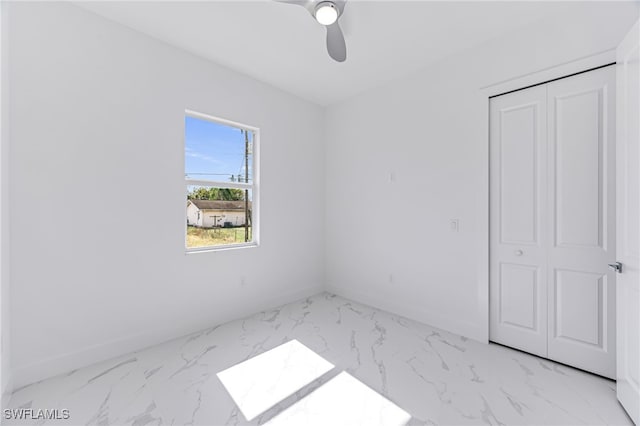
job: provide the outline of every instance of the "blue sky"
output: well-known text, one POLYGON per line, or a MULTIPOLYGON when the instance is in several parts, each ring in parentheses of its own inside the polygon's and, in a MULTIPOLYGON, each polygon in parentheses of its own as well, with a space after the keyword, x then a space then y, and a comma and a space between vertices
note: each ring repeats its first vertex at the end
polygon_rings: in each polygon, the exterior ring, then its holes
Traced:
MULTIPOLYGON (((231 176, 244 175, 244 159, 245 141, 240 129, 197 118, 185 116, 185 171, 189 178, 196 179, 229 181, 231 176)), ((251 155, 249 166, 251 174, 251 155)))

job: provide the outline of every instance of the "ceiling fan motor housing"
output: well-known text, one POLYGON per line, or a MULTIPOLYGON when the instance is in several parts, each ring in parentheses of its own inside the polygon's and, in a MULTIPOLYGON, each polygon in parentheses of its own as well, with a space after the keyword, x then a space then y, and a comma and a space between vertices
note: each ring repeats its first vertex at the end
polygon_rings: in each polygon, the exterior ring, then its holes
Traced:
POLYGON ((314 16, 319 23, 326 26, 330 25, 336 22, 339 17, 340 11, 333 2, 329 1, 320 1, 316 6, 314 12, 314 16))

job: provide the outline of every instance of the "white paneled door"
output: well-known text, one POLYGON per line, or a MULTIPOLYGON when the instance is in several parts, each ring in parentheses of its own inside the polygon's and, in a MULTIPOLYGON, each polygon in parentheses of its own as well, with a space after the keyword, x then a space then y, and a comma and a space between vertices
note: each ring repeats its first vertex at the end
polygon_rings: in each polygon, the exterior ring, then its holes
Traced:
POLYGON ((546 149, 546 87, 540 86, 492 99, 490 113, 491 155, 490 180, 491 237, 490 252, 491 289, 490 293, 491 319, 490 335, 492 340, 541 356, 547 356, 547 288, 546 281, 547 235, 545 216, 547 210, 546 187, 547 178, 546 149))
POLYGON ((615 222, 615 67, 611 66, 602 69, 559 80, 547 85, 547 99, 548 183, 550 245, 548 251, 548 357, 611 378, 615 378, 615 289, 616 273, 607 266, 616 261, 615 222))
POLYGON ((617 196, 617 253, 621 268, 617 277, 617 394, 619 400, 635 423, 640 426, 640 107, 639 103, 640 93, 640 22, 636 24, 617 49, 617 196))
POLYGON ((491 99, 491 186, 490 285, 491 299, 490 340, 610 377, 615 377, 615 272, 607 267, 615 261, 615 67, 599 69, 491 99))

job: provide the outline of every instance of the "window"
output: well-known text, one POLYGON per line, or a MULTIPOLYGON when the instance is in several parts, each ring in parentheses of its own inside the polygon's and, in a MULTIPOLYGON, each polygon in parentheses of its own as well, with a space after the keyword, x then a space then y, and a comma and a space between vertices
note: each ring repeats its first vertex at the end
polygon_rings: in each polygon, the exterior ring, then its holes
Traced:
POLYGON ((186 199, 186 227, 185 238, 187 251, 198 251, 226 247, 236 247, 257 245, 257 201, 258 195, 256 166, 258 129, 187 110, 185 118, 185 177, 186 199))

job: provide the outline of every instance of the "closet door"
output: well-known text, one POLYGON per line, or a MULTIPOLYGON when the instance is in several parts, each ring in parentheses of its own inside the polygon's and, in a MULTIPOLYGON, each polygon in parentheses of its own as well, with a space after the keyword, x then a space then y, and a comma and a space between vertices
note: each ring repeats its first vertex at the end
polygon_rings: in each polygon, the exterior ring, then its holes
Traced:
POLYGON ((494 98, 490 102, 490 337, 492 341, 514 347, 541 356, 547 356, 547 278, 546 259, 547 235, 546 214, 548 210, 546 196, 547 179, 546 156, 546 87, 538 86, 533 88, 494 98))
POLYGON ((555 81, 547 85, 548 138, 548 189, 550 229, 548 267, 548 357, 611 378, 615 378, 615 273, 606 264, 616 262, 615 253, 615 70, 613 66, 555 81))

